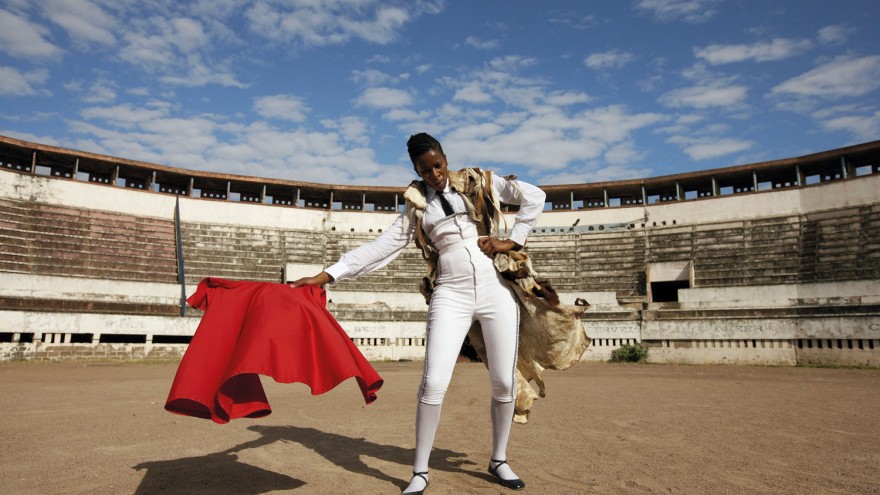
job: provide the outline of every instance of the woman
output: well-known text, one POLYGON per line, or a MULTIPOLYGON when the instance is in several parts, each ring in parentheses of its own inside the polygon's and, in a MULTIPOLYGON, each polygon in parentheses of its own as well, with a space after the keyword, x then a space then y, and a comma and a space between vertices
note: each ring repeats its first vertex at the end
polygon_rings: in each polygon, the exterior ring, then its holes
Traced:
POLYGON ((421 494, 428 484, 428 462, 440 416, 442 402, 464 339, 475 319, 480 322, 486 346, 492 391, 491 408, 493 443, 488 471, 505 487, 518 490, 526 486, 506 462, 506 448, 514 412, 515 380, 518 338, 518 306, 511 289, 502 280, 492 262, 493 255, 521 248, 544 206, 545 194, 535 186, 474 169, 449 173, 446 157, 439 142, 426 133, 412 135, 406 145, 415 170, 423 182, 414 182, 408 191, 407 211, 400 215, 388 230, 373 241, 343 255, 338 262, 315 276, 296 280, 292 286, 313 285, 321 286, 330 282, 361 276, 387 265, 415 238, 432 265, 435 278, 427 289, 430 294, 427 328, 426 360, 423 379, 419 389, 416 422, 416 448, 412 479, 403 494, 421 494), (508 204, 520 205, 514 224, 504 240, 488 234, 484 220, 490 216, 494 197, 508 204), (454 190, 452 184, 464 185, 465 181, 474 186, 454 190), (422 201, 413 201, 409 195, 412 190, 422 201))

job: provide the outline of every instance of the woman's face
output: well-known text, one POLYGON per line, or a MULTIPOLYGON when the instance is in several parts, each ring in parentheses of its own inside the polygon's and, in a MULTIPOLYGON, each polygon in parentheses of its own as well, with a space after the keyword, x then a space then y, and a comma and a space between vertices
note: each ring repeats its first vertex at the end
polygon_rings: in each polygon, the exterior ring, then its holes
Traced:
POLYGON ((432 149, 418 157, 414 162, 414 166, 415 170, 418 174, 428 185, 436 190, 441 191, 445 189, 448 177, 447 167, 448 165, 445 155, 437 151, 432 149))

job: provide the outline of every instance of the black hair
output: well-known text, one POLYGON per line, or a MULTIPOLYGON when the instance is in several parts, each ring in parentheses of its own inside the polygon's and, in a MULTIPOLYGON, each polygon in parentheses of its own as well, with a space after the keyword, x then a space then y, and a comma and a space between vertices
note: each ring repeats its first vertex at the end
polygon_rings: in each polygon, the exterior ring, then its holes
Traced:
POLYGON ((434 150, 441 154, 444 154, 441 144, 433 137, 426 133, 420 133, 418 134, 411 135, 407 143, 408 152, 413 165, 415 165, 415 161, 421 156, 431 150, 434 150))

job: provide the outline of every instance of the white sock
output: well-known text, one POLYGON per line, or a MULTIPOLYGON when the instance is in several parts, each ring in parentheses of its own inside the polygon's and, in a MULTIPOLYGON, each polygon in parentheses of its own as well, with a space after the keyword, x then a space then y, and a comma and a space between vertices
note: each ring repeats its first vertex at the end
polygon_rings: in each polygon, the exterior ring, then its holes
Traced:
MULTIPOLYGON (((496 459, 500 461, 506 460, 506 449, 513 417, 515 404, 513 401, 507 402, 500 402, 493 399, 491 402, 491 415, 493 431, 493 442, 492 459, 496 459)), ((495 468, 499 477, 506 480, 511 480, 519 478, 506 463, 499 466, 499 463, 490 461, 490 467, 495 468)))
MULTIPOLYGON (((433 444, 436 431, 439 424, 441 412, 441 405, 436 405, 426 404, 419 402, 417 407, 416 420, 416 441, 415 458, 413 466, 413 472, 427 472, 429 459, 433 444)), ((427 484, 420 476, 413 476, 411 482, 403 492, 404 494, 408 493, 417 492, 424 489, 427 484)), ((429 475, 423 475, 427 478, 429 475)))

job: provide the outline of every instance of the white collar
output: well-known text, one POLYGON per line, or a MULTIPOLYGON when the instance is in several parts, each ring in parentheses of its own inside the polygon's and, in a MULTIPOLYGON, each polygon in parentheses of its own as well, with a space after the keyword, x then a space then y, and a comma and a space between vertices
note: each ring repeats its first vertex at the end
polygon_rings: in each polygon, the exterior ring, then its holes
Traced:
MULTIPOLYGON (((450 193, 454 191, 451 186, 451 181, 447 178, 446 186, 442 192, 446 194, 450 193)), ((439 191, 435 189, 431 186, 427 184, 426 185, 427 190, 433 195, 436 195, 439 191)))

